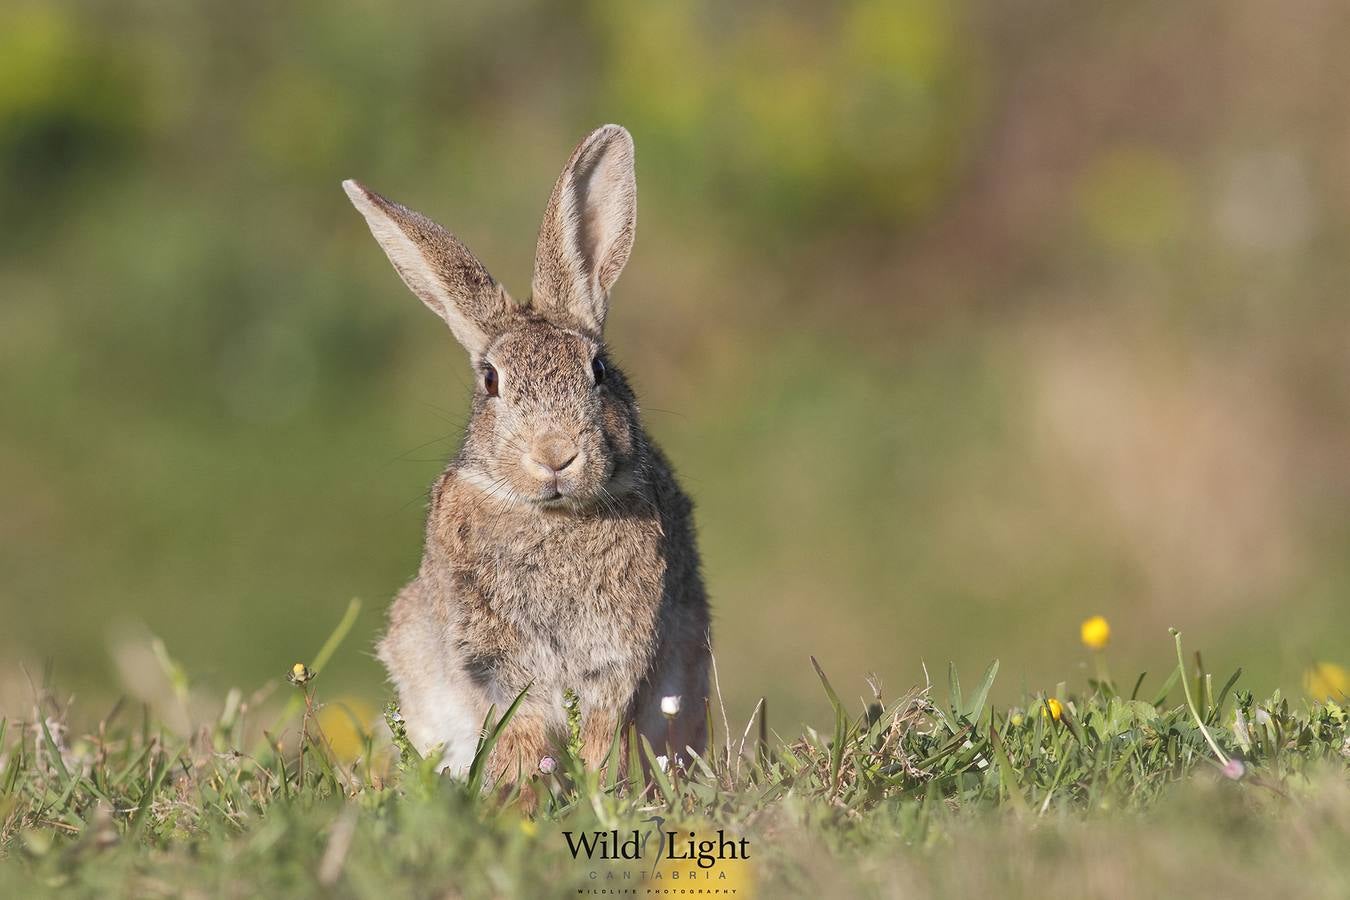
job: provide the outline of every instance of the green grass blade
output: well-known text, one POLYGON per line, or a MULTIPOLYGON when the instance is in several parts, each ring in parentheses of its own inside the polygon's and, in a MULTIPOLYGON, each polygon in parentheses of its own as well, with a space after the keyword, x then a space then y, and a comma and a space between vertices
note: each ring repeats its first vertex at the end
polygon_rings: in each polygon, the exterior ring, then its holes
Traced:
POLYGON ((1147 671, 1143 671, 1138 677, 1131 692, 1129 699, 1133 701, 1138 698, 1138 694, 1147 675, 1147 671))
POLYGON ((620 774, 623 761, 623 735, 625 727, 625 721, 621 718, 617 723, 614 735, 606 757, 606 776, 605 780, 607 789, 611 791, 617 790, 619 784, 623 776, 620 774))
MULTIPOLYGON (((162 786, 173 764, 173 759, 167 756, 153 773, 139 801, 129 824, 129 828, 133 833, 139 829, 151 809, 155 797, 162 786)), ((283 785, 285 780, 283 776, 283 785)))
POLYGON ((1000 778, 1006 791, 1009 802, 1018 813, 1024 815, 1030 815, 1030 807, 1022 793, 1017 773, 1006 752, 1004 742, 995 729, 990 731, 990 741, 1000 774, 1000 778))
POLYGON ((810 661, 824 688, 831 703, 836 710, 841 710, 843 706, 838 695, 833 688, 829 680, 815 657, 811 656, 810 661))
POLYGON ((3 792, 6 796, 13 794, 20 773, 26 771, 28 763, 26 745, 26 741, 20 740, 16 742, 17 757, 9 760, 6 772, 3 792))
POLYGON ((1000 665, 1000 660, 995 658, 986 670, 979 686, 971 698, 968 705, 964 710, 963 715, 972 722, 977 722, 987 699, 990 690, 996 678, 1000 665))
POLYGON ((1239 679, 1243 672, 1240 666, 1227 680, 1216 697, 1213 704, 1214 721, 1217 721, 1221 714, 1223 704, 1227 696, 1239 679))
POLYGON ((59 777, 60 784, 64 786, 71 781, 71 777, 65 765, 60 752, 52 736, 45 718, 40 721, 45 746, 59 777))
POLYGON ((340 645, 356 622, 362 606, 360 598, 353 598, 338 623, 323 644, 310 665, 317 673, 325 668, 340 645))
POLYGON ((1067 703, 1063 703, 1061 709, 1061 719, 1080 746, 1085 748, 1089 747, 1089 739, 1086 733, 1070 709, 1067 703))
POLYGON ((1154 707, 1162 705, 1183 674, 1181 668, 1174 668, 1169 676, 1151 702, 1154 707))
POLYGON ((838 790, 844 753, 848 735, 847 717, 842 707, 835 706, 835 733, 830 749, 830 766, 829 770, 831 795, 836 794, 838 790))
POLYGON ((954 716, 958 719, 962 717, 963 706, 961 685, 955 661, 949 661, 949 669, 948 673, 949 683, 949 704, 954 716))
POLYGON ((481 790, 489 757, 505 728, 519 708, 532 686, 531 681, 516 697, 498 721, 494 725, 491 720, 495 707, 489 709, 467 780, 466 789, 470 795, 475 795, 481 790))
MULTIPOLYGON (((661 768, 657 756, 645 736, 640 736, 642 750, 647 760, 651 776, 662 796, 670 808, 674 808, 676 804, 675 792, 665 771, 661 768)), ((671 760, 667 759, 667 765, 671 765, 671 760)))
POLYGON ((638 795, 644 793, 645 783, 641 758, 641 744, 635 724, 629 723, 628 730, 627 748, 628 754, 628 775, 630 791, 638 795))

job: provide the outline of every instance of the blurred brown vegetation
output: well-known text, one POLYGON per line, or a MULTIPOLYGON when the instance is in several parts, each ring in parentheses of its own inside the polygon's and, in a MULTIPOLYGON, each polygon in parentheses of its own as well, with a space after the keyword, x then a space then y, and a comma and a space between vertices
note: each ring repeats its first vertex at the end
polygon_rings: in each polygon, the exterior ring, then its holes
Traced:
POLYGON ((1111 665, 1119 674, 1167 666, 1167 624, 1183 626, 1215 670, 1243 664, 1255 689, 1294 684, 1307 661, 1345 658, 1350 592, 1350 7, 1329 2, 1088 5, 1073 2, 621 3, 480 2, 447 4, 17 1, 0 8, 0 673, 5 707, 27 692, 18 666, 53 662, 59 683, 100 698, 123 689, 113 660, 138 628, 155 632, 187 668, 215 686, 252 685, 311 653, 353 594, 367 601, 362 625, 325 680, 370 701, 382 696, 379 668, 367 652, 389 598, 418 562, 425 488, 457 442, 469 387, 462 351, 396 280, 337 184, 355 176, 452 227, 519 296, 526 293, 537 217, 568 148, 593 125, 621 121, 637 138, 641 213, 637 250, 615 294, 610 339, 645 400, 646 416, 698 502, 723 688, 738 707, 768 694, 772 722, 821 710, 808 653, 845 686, 875 668, 897 689, 948 658, 973 671, 1000 655, 1007 680, 1041 688, 1078 671, 1077 622, 1099 612, 1114 623, 1111 665))

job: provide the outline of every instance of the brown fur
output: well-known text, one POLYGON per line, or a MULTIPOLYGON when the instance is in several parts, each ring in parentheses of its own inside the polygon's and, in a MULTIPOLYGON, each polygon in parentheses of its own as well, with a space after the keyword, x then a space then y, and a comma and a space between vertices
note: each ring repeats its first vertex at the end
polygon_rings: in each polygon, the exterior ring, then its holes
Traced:
POLYGON ((636 217, 632 140, 622 128, 606 125, 575 149, 549 200, 539 238, 533 298, 519 307, 455 238, 428 220, 350 181, 345 186, 406 284, 446 321, 471 355, 479 381, 463 446, 434 487, 419 575, 396 596, 378 652, 395 684, 411 738, 423 752, 441 744, 448 769, 466 767, 489 707, 501 712, 525 688, 529 691, 494 752, 492 771, 499 780, 534 771, 541 757, 555 754, 567 735, 562 695, 577 692, 583 719, 583 756, 592 767, 602 763, 619 724, 633 722, 660 753, 673 735, 673 752, 703 751, 710 643, 709 618, 695 543, 691 503, 679 488, 669 464, 641 427, 636 399, 601 342, 608 293, 631 251, 636 217), (670 723, 660 712, 661 698, 679 694, 681 713, 670 723), (490 396, 484 384, 488 366, 496 372, 498 396, 490 396))

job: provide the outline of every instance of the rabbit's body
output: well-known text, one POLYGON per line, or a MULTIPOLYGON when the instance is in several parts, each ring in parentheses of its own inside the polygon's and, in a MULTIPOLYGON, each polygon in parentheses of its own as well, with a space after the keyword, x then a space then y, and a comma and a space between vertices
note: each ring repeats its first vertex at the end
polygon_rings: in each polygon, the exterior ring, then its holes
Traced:
POLYGON ((419 575, 395 598, 379 653, 396 687, 410 739, 423 752, 443 746, 442 767, 461 772, 471 762, 488 710, 503 711, 523 689, 530 688, 493 754, 497 776, 528 773, 561 744, 567 732, 564 692, 576 692, 583 720, 583 753, 592 765, 601 762, 621 724, 633 722, 659 752, 703 749, 710 625, 693 532, 692 509, 665 459, 640 427, 635 399, 623 376, 609 364, 600 336, 608 293, 631 247, 635 209, 631 138, 609 125, 579 145, 553 192, 539 241, 533 298, 518 307, 456 239, 423 218, 349 181, 347 190, 408 285, 443 317, 470 351, 481 377, 463 447, 434 487, 419 575), (679 714, 669 721, 659 707, 666 696, 681 697, 679 714))
MULTIPOLYGON (((478 487, 451 467, 436 484, 420 573, 395 599, 379 653, 396 686, 411 740, 422 749, 445 745, 444 765, 455 771, 469 765, 489 705, 503 711, 526 685, 531 687, 515 718, 540 732, 536 762, 567 734, 562 695, 569 689, 576 691, 591 738, 606 749, 621 719, 632 718, 655 748, 665 747, 668 732, 658 704, 665 695, 694 699, 700 723, 706 694, 707 612, 692 535, 685 524, 691 508, 662 458, 655 454, 645 486, 614 504, 582 515, 494 509, 478 487)), ((686 727, 679 748, 691 743, 701 750, 702 735, 686 727)))

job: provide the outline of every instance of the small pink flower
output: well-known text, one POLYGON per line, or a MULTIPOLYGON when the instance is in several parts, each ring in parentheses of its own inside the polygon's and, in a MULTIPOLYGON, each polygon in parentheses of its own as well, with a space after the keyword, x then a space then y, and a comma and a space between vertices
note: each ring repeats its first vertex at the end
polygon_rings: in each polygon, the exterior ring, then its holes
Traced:
POLYGON ((557 762, 552 756, 545 756, 540 759, 538 767, 541 773, 547 775, 551 774, 556 770, 557 762))

